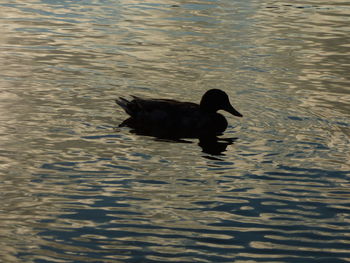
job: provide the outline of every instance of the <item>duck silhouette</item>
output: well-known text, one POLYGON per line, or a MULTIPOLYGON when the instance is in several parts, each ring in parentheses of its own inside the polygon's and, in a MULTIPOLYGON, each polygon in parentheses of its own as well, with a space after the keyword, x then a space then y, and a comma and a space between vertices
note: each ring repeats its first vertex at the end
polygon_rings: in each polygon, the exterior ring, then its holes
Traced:
POLYGON ((219 89, 210 89, 203 95, 199 104, 168 99, 146 99, 134 96, 131 101, 121 97, 115 102, 123 108, 130 117, 121 123, 119 127, 128 126, 137 134, 148 135, 160 138, 170 139, 193 138, 200 138, 215 137, 222 134, 226 130, 228 123, 225 117, 216 111, 223 110, 235 116, 242 117, 242 114, 237 111, 231 104, 228 96, 225 92, 219 89))

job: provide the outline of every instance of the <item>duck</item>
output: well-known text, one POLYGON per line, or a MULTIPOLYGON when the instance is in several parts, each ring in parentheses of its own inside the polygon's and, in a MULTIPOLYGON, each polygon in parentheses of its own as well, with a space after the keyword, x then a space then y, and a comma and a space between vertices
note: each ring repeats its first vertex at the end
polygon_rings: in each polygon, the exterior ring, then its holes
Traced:
POLYGON ((202 138, 222 135, 228 126, 228 123, 225 117, 216 111, 222 110, 240 118, 244 116, 232 106, 228 95, 223 91, 219 89, 210 89, 204 93, 199 104, 191 102, 184 102, 171 99, 153 99, 141 98, 136 96, 132 96, 132 101, 121 97, 115 101, 130 117, 121 123, 118 127, 129 127, 136 133, 144 135, 148 135, 160 138, 172 139, 191 138, 202 138))

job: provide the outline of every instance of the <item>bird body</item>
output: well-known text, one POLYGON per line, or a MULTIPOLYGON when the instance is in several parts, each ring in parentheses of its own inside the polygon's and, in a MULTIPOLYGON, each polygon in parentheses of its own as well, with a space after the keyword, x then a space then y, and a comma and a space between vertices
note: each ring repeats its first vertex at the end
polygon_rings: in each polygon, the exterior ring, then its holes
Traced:
POLYGON ((133 129, 138 133, 163 138, 197 138, 220 135, 224 132, 228 125, 227 121, 223 115, 216 112, 221 109, 225 110, 236 116, 243 116, 231 106, 229 99, 226 93, 217 89, 213 89, 206 92, 203 96, 200 104, 189 102, 184 102, 168 99, 145 99, 134 96, 130 101, 123 98, 119 98, 116 103, 121 106, 130 117, 123 122, 120 126, 127 126, 133 129))

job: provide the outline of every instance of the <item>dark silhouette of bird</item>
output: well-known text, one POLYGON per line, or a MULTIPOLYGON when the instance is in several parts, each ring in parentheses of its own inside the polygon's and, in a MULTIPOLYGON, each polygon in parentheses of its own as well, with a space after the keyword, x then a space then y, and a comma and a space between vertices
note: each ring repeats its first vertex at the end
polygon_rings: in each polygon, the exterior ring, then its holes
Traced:
POLYGON ((226 130, 228 123, 225 117, 216 111, 223 110, 230 113, 235 116, 242 117, 242 114, 237 111, 231 104, 228 96, 225 92, 219 89, 210 89, 203 95, 199 104, 188 102, 184 102, 168 99, 146 99, 134 96, 131 101, 121 97, 115 102, 123 108, 130 117, 118 126, 122 127, 125 126, 132 128, 138 134, 148 135, 160 138, 174 139, 187 138, 196 138, 215 137, 222 134, 226 130))

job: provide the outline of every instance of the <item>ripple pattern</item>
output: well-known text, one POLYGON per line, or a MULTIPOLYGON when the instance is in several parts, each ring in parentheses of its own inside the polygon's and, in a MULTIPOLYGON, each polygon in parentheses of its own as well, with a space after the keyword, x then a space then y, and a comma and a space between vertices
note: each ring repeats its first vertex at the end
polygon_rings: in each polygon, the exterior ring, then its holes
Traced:
POLYGON ((38 1, 0 3, 0 60, 0 121, 0 262, 63 263, 98 262, 108 263, 171 262, 230 262, 240 263, 263 262, 289 263, 304 262, 350 263, 350 237, 349 92, 349 65, 346 59, 350 52, 348 40, 350 7, 348 3, 340 0, 324 3, 314 0, 291 3, 283 1, 125 1, 38 1), (245 118, 238 120, 227 116, 230 125, 223 136, 234 141, 218 154, 206 153, 199 141, 171 142, 134 134, 118 125, 126 116, 114 103, 115 97, 133 95, 198 101, 203 91, 214 87, 224 89, 245 118))

